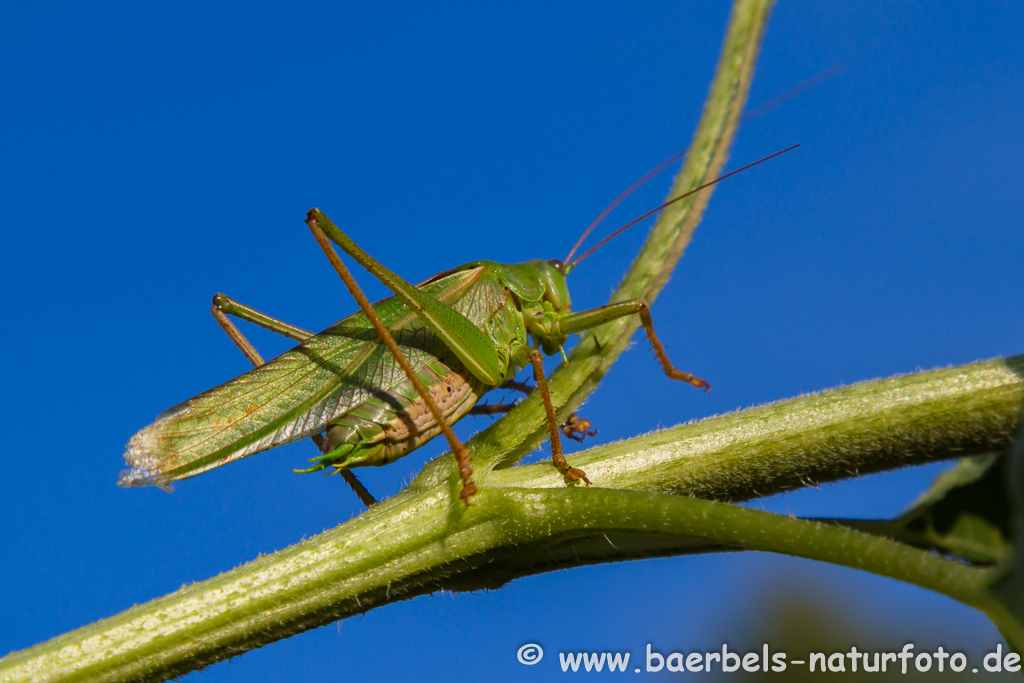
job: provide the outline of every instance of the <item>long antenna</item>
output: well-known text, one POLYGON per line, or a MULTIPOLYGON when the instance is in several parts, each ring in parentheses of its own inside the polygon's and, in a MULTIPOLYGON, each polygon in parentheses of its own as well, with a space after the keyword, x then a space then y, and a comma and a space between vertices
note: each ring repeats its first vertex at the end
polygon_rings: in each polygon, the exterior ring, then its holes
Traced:
MULTIPOLYGON (((822 71, 792 88, 745 113, 740 120, 741 125, 750 120, 758 117, 830 79, 845 72, 845 64, 841 63, 822 71)), ((613 209, 638 188, 663 171, 670 165, 684 156, 686 149, 674 154, 669 158, 647 173, 611 202, 590 225, 579 239, 563 262, 568 264, 576 252, 585 240, 594 229, 613 209)))
POLYGON ((670 165, 684 156, 687 150, 685 149, 677 152, 644 175, 623 192, 603 210, 584 232, 563 262, 569 263, 577 250, 598 224, 620 203, 637 189, 664 170, 670 165))
POLYGON ((593 247, 567 265, 574 268, 578 263, 615 237, 639 222, 673 204, 679 201, 726 179, 795 149, 799 147, 798 143, 748 164, 706 183, 701 185, 650 210, 626 224, 603 239, 593 247))
POLYGON ((752 119, 756 118, 779 106, 785 102, 796 97, 845 72, 847 66, 843 63, 839 63, 810 77, 796 86, 748 111, 744 114, 740 120, 741 125, 752 119))

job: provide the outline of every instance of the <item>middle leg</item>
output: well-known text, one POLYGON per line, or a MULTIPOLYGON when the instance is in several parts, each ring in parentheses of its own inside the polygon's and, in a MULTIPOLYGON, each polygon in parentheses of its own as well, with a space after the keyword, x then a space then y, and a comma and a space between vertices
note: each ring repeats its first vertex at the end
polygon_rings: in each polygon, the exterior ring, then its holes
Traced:
POLYGON ((541 396, 546 413, 552 453, 552 460, 555 467, 570 481, 576 481, 581 480, 590 486, 590 481, 582 470, 569 466, 564 456, 559 435, 559 428, 543 369, 543 357, 535 348, 530 355, 530 361, 533 368, 538 391, 541 396))

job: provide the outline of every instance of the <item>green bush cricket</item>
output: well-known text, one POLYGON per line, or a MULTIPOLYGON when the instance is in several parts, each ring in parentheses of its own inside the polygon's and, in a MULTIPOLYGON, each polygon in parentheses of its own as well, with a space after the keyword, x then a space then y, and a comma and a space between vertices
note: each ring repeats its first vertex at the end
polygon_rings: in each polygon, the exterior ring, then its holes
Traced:
POLYGON ((561 449, 559 430, 574 439, 588 433, 589 422, 573 418, 560 428, 547 389, 540 350, 549 355, 560 352, 568 336, 625 316, 638 315, 666 375, 709 390, 708 382, 674 368, 655 333, 647 305, 637 299, 573 313, 565 277, 579 261, 628 227, 667 206, 724 179, 785 152, 791 147, 734 171, 670 200, 613 233, 574 261, 549 260, 537 260, 513 265, 479 260, 439 274, 417 287, 405 281, 363 251, 318 209, 308 211, 306 222, 320 246, 362 309, 316 335, 270 317, 218 293, 210 310, 221 326, 254 365, 254 369, 167 410, 129 440, 124 457, 130 467, 118 480, 119 486, 157 486, 169 492, 171 483, 265 450, 311 436, 321 453, 304 472, 340 471, 366 504, 373 500, 348 472, 352 467, 388 464, 443 432, 456 459, 462 484, 460 498, 467 504, 475 491, 469 454, 449 426, 470 412, 483 394, 508 383, 519 370, 530 364, 546 411, 554 466, 569 480, 590 483, 584 472, 568 465, 561 449), (266 363, 227 316, 234 316, 301 342, 298 346, 266 363), (370 305, 333 248, 332 241, 396 294, 370 305))

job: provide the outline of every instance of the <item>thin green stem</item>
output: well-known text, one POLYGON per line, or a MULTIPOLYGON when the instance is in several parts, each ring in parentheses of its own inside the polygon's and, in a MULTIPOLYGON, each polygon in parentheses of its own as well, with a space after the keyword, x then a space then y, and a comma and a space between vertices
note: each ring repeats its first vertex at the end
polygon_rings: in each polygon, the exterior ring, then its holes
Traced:
POLYGON ((743 549, 780 553, 867 571, 941 593, 985 613, 994 622, 1015 652, 1024 644, 1024 629, 1018 616, 991 588, 1001 570, 993 568, 976 568, 882 537, 822 522, 792 518, 749 508, 682 496, 631 491, 600 489, 576 491, 557 488, 544 490, 491 489, 486 496, 505 496, 503 503, 507 513, 522 529, 531 529, 542 539, 579 534, 584 529, 592 534, 619 534, 668 535, 696 539, 743 549))
POLYGON ((550 538, 562 534, 609 533, 660 534, 704 540, 745 549, 787 554, 867 571, 939 592, 971 605, 980 602, 986 594, 990 570, 973 568, 889 539, 825 523, 788 517, 750 508, 682 496, 610 489, 568 490, 563 488, 542 490, 516 489, 495 489, 486 495, 504 497, 503 505, 523 531, 523 541, 529 541, 531 533, 540 538, 550 538))
MULTIPOLYGON (((717 68, 703 112, 685 161, 668 196, 675 197, 720 176, 742 115, 773 0, 737 0, 733 6, 717 68)), ((665 285, 701 219, 714 187, 686 198, 662 212, 637 257, 612 297, 612 302, 640 299, 651 305, 665 285)), ((548 381, 552 399, 560 418, 564 419, 591 394, 620 354, 627 348, 639 322, 634 316, 604 325, 584 336, 548 381)), ((545 413, 538 396, 524 400, 505 418, 479 434, 468 445, 472 451, 479 482, 485 480, 486 469, 510 466, 539 445, 545 436, 545 413)), ((452 470, 450 459, 435 464, 452 470)), ((426 476, 431 480, 437 475, 427 469, 426 476)))

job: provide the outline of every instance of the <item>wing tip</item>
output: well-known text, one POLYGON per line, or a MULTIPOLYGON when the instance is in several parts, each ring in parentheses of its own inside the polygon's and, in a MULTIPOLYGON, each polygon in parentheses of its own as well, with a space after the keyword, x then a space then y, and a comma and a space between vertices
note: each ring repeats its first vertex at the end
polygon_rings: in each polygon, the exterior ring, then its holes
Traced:
POLYGON ((123 470, 118 478, 117 485, 123 487, 157 486, 164 491, 170 493, 174 489, 167 480, 167 476, 160 468, 160 459, 154 452, 149 435, 145 429, 134 435, 129 441, 123 456, 130 469, 123 470))

